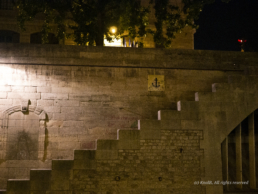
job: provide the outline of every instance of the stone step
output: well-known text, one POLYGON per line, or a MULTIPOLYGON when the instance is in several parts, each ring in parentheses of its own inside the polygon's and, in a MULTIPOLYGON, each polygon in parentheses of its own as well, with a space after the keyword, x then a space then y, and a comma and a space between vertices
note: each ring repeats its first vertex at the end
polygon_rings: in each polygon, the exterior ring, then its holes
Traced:
POLYGON ((96 154, 96 150, 75 150, 74 153, 74 164, 73 168, 74 170, 79 169, 91 169, 95 167, 96 163, 95 164, 96 154))
POLYGON ((232 85, 228 83, 215 83, 213 84, 212 85, 212 92, 226 92, 232 89, 232 85))
POLYGON ((195 101, 198 101, 196 102, 201 101, 212 101, 213 97, 214 99, 213 94, 215 93, 209 92, 196 92, 195 95, 195 101))
POLYGON ((97 142, 97 150, 117 150, 118 148, 118 142, 120 141, 116 140, 104 139, 105 140, 101 139, 98 139, 97 142))
POLYGON ((236 92, 229 91, 225 92, 196 92, 195 95, 195 101, 200 101, 205 102, 209 101, 210 102, 229 102, 244 101, 245 95, 247 95, 243 92, 236 92))
POLYGON ((51 180, 50 184, 51 186, 51 191, 63 191, 61 192, 65 193, 65 191, 69 191, 70 187, 70 181, 72 177, 73 173, 74 165, 74 160, 52 160, 51 180))
POLYGON ((140 132, 139 130, 118 130, 117 138, 121 141, 134 140, 139 140, 140 132))
POLYGON ((199 110, 199 103, 196 101, 178 101, 177 104, 177 110, 180 111, 186 111, 195 112, 199 110))
POLYGON ((228 77, 228 83, 242 83, 246 82, 249 76, 235 75, 231 75, 229 76, 228 77))
POLYGON ((180 129, 181 127, 181 121, 180 119, 177 119, 173 120, 139 120, 138 123, 138 129, 140 129, 140 135, 142 135, 142 132, 156 130, 154 131, 159 131, 163 129, 180 129))
POLYGON ((0 194, 7 194, 7 191, 5 190, 0 190, 0 194))
POLYGON ((199 114, 199 112, 197 111, 185 111, 169 110, 161 110, 159 111, 158 112, 158 120, 174 120, 178 119, 179 121, 179 119, 190 120, 198 120, 200 119, 199 114))
POLYGON ((97 141, 96 158, 97 159, 116 159, 118 158, 118 154, 119 144, 118 146, 119 140, 104 140, 98 139, 97 141))
POLYGON ((74 159, 77 160, 93 160, 95 159, 96 151, 97 150, 74 150, 74 159))
POLYGON ((141 131, 139 130, 118 130, 118 134, 117 136, 119 140, 118 145, 118 149, 140 149, 140 137, 141 131))
POLYGON ((52 171, 48 169, 41 169, 43 170, 37 169, 31 169, 30 172, 30 187, 31 191, 45 191, 50 190, 51 174, 52 171))
POLYGON ((23 180, 15 179, 9 179, 7 182, 7 188, 8 194, 30 194, 30 180, 24 179, 26 180, 21 179, 23 180))
POLYGON ((228 82, 231 86, 231 89, 236 90, 242 89, 240 90, 243 91, 247 89, 245 88, 252 87, 258 82, 258 76, 244 76, 230 75, 232 76, 228 76, 228 82))
POLYGON ((72 170, 73 168, 73 160, 52 160, 52 170, 72 170))

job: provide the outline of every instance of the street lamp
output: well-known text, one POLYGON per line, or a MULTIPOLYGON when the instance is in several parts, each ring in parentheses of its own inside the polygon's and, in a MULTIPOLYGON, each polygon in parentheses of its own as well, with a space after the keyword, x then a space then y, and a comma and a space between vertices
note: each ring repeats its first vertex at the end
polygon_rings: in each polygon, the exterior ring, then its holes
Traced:
POLYGON ((117 32, 117 27, 113 26, 111 28, 110 26, 110 31, 113 35, 114 34, 117 32))
POLYGON ((241 48, 241 52, 244 52, 245 47, 245 43, 248 41, 245 39, 238 39, 239 44, 240 42, 241 48))

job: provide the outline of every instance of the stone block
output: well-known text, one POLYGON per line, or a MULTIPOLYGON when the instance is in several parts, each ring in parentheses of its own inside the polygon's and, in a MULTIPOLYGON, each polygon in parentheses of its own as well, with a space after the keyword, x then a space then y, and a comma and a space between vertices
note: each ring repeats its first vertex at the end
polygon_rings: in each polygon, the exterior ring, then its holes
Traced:
POLYGON ((11 86, 0 86, 0 91, 3 92, 10 92, 11 90, 11 86))
POLYGON ((64 127, 83 127, 84 126, 84 122, 82 121, 64 121, 63 124, 64 127))
POLYGON ((118 130, 118 138, 120 141, 129 140, 139 140, 140 138, 140 131, 138 130, 118 130))
POLYGON ((72 170, 73 168, 73 160, 52 160, 52 170, 72 170))
POLYGON ((8 194, 30 194, 30 181, 28 180, 8 180, 7 185, 8 194))
POLYGON ((101 159, 106 160, 110 159, 111 160, 118 159, 118 150, 96 150, 96 159, 101 159))
POLYGON ((228 83, 245 83, 248 77, 247 76, 237 75, 231 75, 229 76, 228 77, 228 83))
POLYGON ((10 114, 8 119, 10 120, 8 121, 13 120, 23 120, 24 118, 24 114, 21 112, 16 112, 12 114, 10 114))
POLYGON ((97 140, 97 150, 117 150, 118 142, 118 140, 97 140))
POLYGON ((96 161, 94 160, 84 160, 86 159, 80 160, 76 160, 75 158, 74 162, 74 166, 73 169, 95 169, 97 165, 96 161))
POLYGON ((32 93, 36 93, 37 91, 37 87, 25 87, 25 92, 32 93))
POLYGON ((65 120, 66 116, 66 114, 64 113, 53 113, 53 115, 52 119, 55 120, 65 120))
MULTIPOLYGON (((0 99, 6 99, 7 97, 7 92, 0 92, 0 99)), ((1 91, 1 90, 0 89, 0 91, 1 91)))
POLYGON ((24 86, 17 86, 15 85, 10 88, 12 88, 12 92, 24 92, 24 86))
POLYGON ((37 120, 38 122, 39 118, 38 115, 31 113, 29 114, 25 114, 24 116, 25 120, 37 120))
POLYGON ((93 107, 102 107, 102 102, 80 102, 80 106, 93 107))
POLYGON ((57 180, 71 180, 73 176, 73 170, 67 170, 61 169, 63 170, 51 170, 51 182, 57 180))
POLYGON ((50 93, 51 91, 51 87, 37 87, 37 93, 50 93))
POLYGON ((215 83, 213 84, 212 85, 212 92, 224 92, 229 91, 230 88, 231 90, 230 84, 226 83, 215 83))
MULTIPOLYGON (((39 123, 40 125, 39 120, 27 120, 27 121, 23 123, 24 128, 26 128, 30 129, 35 128, 35 129, 39 128, 39 123)), ((21 125, 15 125, 18 126, 23 126, 21 125)))
POLYGON ((195 95, 195 101, 202 101, 200 102, 205 101, 212 101, 213 97, 213 93, 211 92, 196 92, 195 95))
POLYGON ((103 53, 97 52, 80 52, 80 58, 87 58, 91 59, 102 58, 103 57, 103 53))
POLYGON ((161 121, 157 120, 138 120, 138 129, 141 130, 155 130, 159 129, 160 130, 161 125, 161 121))
MULTIPOLYGON (((60 142, 59 140, 59 144, 58 148, 61 150, 67 150, 80 149, 80 142, 76 141, 78 142, 74 141, 70 141, 60 142)), ((77 139, 76 137, 75 139, 77 139)))
POLYGON ((69 180, 65 180, 61 178, 60 179, 56 179, 51 181, 51 190, 53 191, 57 190, 58 191, 69 191, 70 187, 70 182, 69 180))
POLYGON ((70 107, 71 106, 72 107, 79 106, 79 101, 71 100, 55 100, 54 102, 54 106, 59 106, 70 107))
POLYGON ((54 99, 67 100, 68 98, 68 94, 53 93, 41 93, 41 98, 45 100, 50 100, 54 99))
POLYGON ((96 151, 94 150, 74 150, 74 159, 77 160, 93 160, 95 159, 96 151))
POLYGON ((3 178, 7 179, 8 177, 8 169, 6 168, 0 168, 0 178, 3 178))
POLYGON ((199 111, 180 111, 181 115, 181 119, 186 120, 199 120, 200 119, 200 115, 199 111))
POLYGON ((45 107, 54 106, 54 100, 37 100, 37 106, 45 107))
POLYGON ((6 98, 11 99, 40 99, 40 93, 15 93, 11 92, 13 93, 8 93, 8 97, 6 98))
POLYGON ((85 109, 82 107, 61 107, 61 112, 63 113, 72 114, 76 113, 79 114, 85 112, 85 109))
POLYGON ((12 99, 0 99, 0 105, 12 105, 12 99))
POLYGON ((158 113, 158 120, 165 120, 176 119, 180 119, 181 117, 181 111, 173 110, 159 110, 158 113))
POLYGON ((49 107, 44 107, 44 111, 47 113, 60 113, 61 111, 61 107, 57 106, 47 106, 49 107))
POLYGON ((41 182, 49 182, 51 179, 51 170, 45 170, 41 169, 43 170, 30 170, 30 181, 41 182))
MULTIPOLYGON (((83 139, 85 139, 83 137, 81 138, 81 134, 79 138, 78 136, 78 139, 81 139, 83 140, 83 141, 81 141, 79 140, 81 144, 80 149, 93 150, 97 149, 96 148, 96 141, 88 141, 86 140, 85 142, 83 139)), ((85 135, 84 136, 85 138, 85 135)))
POLYGON ((145 130, 140 130, 140 139, 143 140, 153 140, 160 139, 161 137, 161 133, 160 129, 151 129, 147 130, 147 129, 145 130))
POLYGON ((180 111, 192 111, 192 112, 200 110, 199 109, 199 103, 195 101, 178 101, 177 104, 177 110, 180 111))
POLYGON ((79 94, 69 94, 69 100, 77 100, 85 102, 90 101, 91 101, 91 96, 87 95, 79 94))
POLYGON ((161 124, 160 125, 161 129, 180 129, 181 127, 181 120, 161 120, 161 124))
POLYGON ((139 140, 119 140, 118 145, 118 149, 124 149, 122 150, 127 149, 131 149, 129 150, 134 149, 140 149, 140 132, 139 135, 139 140))
POLYGON ((50 90, 54 93, 72 93, 73 92, 73 88, 67 87, 52 87, 52 90, 50 90))
POLYGON ((30 194, 45 194, 47 190, 51 190, 51 186, 50 188, 51 182, 35 181, 30 181, 30 194))
POLYGON ((110 101, 110 96, 106 95, 92 95, 92 101, 102 101, 100 102, 105 101, 110 101))
POLYGON ((200 120, 181 120, 181 129, 186 129, 188 130, 193 129, 203 129, 204 127, 204 123, 200 120))

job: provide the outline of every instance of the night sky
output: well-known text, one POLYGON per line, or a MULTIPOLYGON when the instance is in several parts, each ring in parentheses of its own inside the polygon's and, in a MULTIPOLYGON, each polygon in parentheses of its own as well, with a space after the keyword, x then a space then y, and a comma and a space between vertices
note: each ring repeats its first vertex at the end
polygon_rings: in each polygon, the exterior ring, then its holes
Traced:
POLYGON ((195 49, 208 50, 240 51, 241 49, 237 39, 245 38, 247 41, 245 47, 245 51, 253 51, 258 52, 258 0, 232 0, 228 3, 224 3, 220 0, 216 0, 215 4, 206 5, 200 15, 199 20, 195 21, 199 26, 195 35, 195 49))

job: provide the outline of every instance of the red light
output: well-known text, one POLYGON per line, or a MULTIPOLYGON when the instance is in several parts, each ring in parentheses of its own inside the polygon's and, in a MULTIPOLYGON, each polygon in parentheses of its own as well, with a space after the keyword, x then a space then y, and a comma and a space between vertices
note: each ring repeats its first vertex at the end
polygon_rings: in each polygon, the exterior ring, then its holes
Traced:
POLYGON ((243 43, 243 42, 247 42, 247 40, 244 40, 238 39, 238 42, 243 43))

